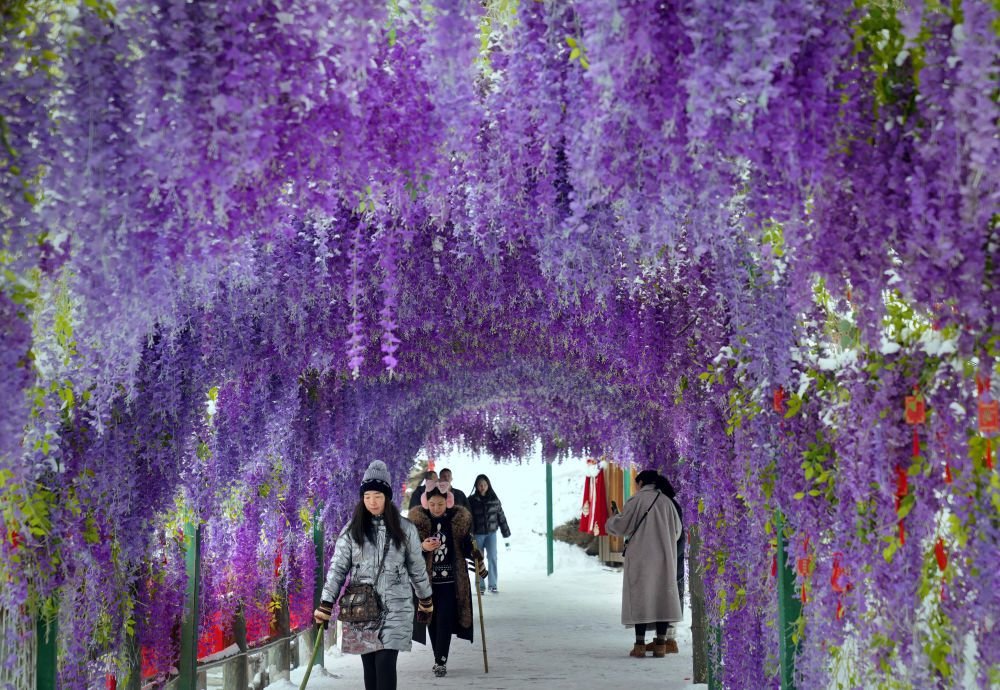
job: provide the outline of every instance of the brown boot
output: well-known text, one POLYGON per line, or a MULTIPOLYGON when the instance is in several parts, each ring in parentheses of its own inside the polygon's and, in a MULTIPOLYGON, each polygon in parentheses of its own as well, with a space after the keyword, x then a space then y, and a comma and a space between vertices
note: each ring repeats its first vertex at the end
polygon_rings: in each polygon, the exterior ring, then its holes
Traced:
POLYGON ((676 640, 671 638, 665 640, 664 649, 664 654, 675 654, 679 653, 678 646, 676 640))
POLYGON ((652 651, 654 657, 661 658, 666 655, 667 645, 667 639, 657 637, 650 644, 646 645, 648 651, 652 651))
POLYGON ((643 643, 638 643, 637 641, 634 645, 629 655, 632 657, 640 658, 644 658, 646 655, 646 645, 643 643))
POLYGON ((653 652, 653 656, 666 656, 666 646, 667 642, 665 638, 659 637, 654 637, 652 642, 646 645, 646 652, 653 652))

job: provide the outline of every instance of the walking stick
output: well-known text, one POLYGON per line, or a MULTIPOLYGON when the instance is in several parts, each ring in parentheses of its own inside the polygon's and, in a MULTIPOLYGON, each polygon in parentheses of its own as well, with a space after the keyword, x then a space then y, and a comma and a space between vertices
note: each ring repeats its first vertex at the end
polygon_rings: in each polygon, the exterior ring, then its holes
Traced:
POLYGON ((486 643, 486 638, 485 625, 483 617, 482 595, 482 591, 479 585, 479 576, 481 560, 481 556, 477 556, 476 561, 476 572, 475 585, 477 593, 479 617, 481 628, 481 635, 483 652, 484 666, 484 672, 488 674, 488 661, 486 643))
POLYGON ((318 653, 322 646, 323 632, 322 625, 317 625, 315 631, 316 638, 310 660, 305 672, 303 679, 300 685, 300 690, 305 690, 313 667, 318 656, 318 653))

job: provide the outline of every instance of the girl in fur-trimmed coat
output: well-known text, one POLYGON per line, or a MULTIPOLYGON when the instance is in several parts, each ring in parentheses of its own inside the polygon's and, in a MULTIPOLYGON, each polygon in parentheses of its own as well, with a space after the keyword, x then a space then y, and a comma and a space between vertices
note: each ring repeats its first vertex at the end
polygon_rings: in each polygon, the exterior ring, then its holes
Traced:
POLYGON ((421 500, 421 506, 410 510, 408 517, 417 528, 431 581, 435 614, 427 627, 418 621, 414 625, 413 639, 425 645, 428 627, 435 659, 433 670, 437 677, 445 677, 452 635, 473 642, 472 604, 470 580, 466 564, 466 557, 476 559, 482 565, 482 558, 471 536, 472 516, 468 510, 455 504, 449 483, 429 480, 421 500))

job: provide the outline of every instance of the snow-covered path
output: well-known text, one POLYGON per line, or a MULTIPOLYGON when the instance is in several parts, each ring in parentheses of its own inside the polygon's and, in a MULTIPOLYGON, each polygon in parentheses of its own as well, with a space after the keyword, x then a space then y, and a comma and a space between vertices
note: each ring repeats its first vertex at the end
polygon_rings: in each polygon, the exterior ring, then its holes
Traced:
MULTIPOLYGON (((448 458, 459 487, 465 490, 479 471, 488 473, 503 503, 512 532, 511 551, 501 550, 498 570, 500 595, 484 595, 483 602, 487 633, 490 673, 485 675, 477 615, 475 645, 453 638, 446 678, 438 679, 432 675, 433 656, 429 646, 414 644, 412 652, 399 655, 399 688, 473 687, 477 690, 536 688, 567 690, 628 687, 673 690, 707 687, 691 683, 691 639, 689 619, 678 628, 679 654, 661 658, 630 659, 633 633, 620 624, 621 571, 605 567, 578 548, 557 541, 555 545, 555 574, 546 575, 544 469, 537 463, 514 466, 448 458)), ((316 690, 363 687, 361 662, 358 656, 342 655, 334 648, 325 656, 326 673, 316 668, 307 687, 316 690)), ((580 463, 565 463, 554 468, 554 513, 557 526, 578 512, 583 486, 583 469, 580 463)), ((304 669, 292 671, 292 680, 297 688, 304 669)))

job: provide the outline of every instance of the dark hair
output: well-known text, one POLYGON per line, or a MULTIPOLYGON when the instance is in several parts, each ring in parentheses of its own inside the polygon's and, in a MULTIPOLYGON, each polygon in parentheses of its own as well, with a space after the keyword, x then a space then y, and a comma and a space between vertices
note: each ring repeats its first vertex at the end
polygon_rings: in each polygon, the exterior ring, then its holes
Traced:
POLYGON ((644 485, 651 484, 655 485, 657 489, 666 495, 670 498, 676 497, 676 492, 674 488, 667 478, 661 475, 655 470, 645 470, 636 475, 635 480, 638 483, 644 485))
MULTIPOLYGON (((362 545, 367 538, 373 545, 376 541, 376 533, 373 516, 366 507, 362 498, 355 508, 351 521, 350 533, 352 538, 357 544, 362 545)), ((387 532, 397 549, 401 549, 405 538, 402 527, 400 512, 396 505, 387 498, 383 515, 387 532)))
POLYGON ((442 468, 438 473, 438 477, 440 477, 443 473, 447 472, 450 474, 452 473, 450 469, 448 468, 442 468))
POLYGON ((470 496, 479 495, 478 486, 480 480, 486 480, 488 487, 484 497, 499 500, 492 486, 492 484, 486 474, 480 474, 476 477, 470 496))
POLYGON ((435 470, 430 469, 423 472, 423 478, 424 480, 436 477, 439 475, 435 470))

